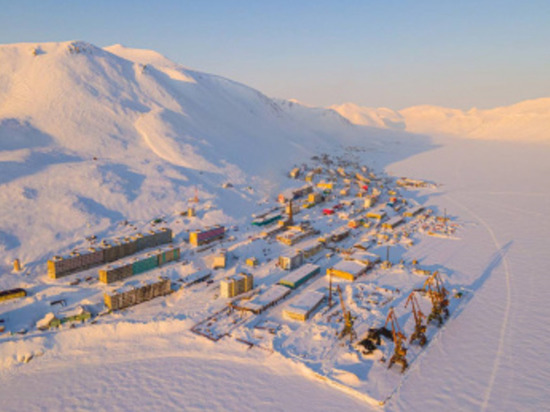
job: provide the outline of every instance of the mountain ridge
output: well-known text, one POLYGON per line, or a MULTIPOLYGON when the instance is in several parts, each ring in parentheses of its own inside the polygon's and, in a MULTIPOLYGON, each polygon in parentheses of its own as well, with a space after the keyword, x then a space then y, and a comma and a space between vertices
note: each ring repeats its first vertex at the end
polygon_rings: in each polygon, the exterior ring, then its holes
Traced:
POLYGON ((520 102, 511 105, 487 109, 472 108, 468 110, 462 110, 430 105, 420 105, 407 108, 397 111, 386 108, 376 108, 364 107, 351 103, 329 106, 334 110, 354 124, 359 125, 385 128, 435 136, 444 136, 491 140, 513 140, 539 142, 545 142, 550 141, 550 98, 539 98, 520 102))

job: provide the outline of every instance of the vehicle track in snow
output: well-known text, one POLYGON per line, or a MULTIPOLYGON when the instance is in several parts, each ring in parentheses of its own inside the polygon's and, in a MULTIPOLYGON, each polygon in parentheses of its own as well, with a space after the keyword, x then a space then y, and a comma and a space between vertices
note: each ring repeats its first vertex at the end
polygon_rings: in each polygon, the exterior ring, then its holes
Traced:
POLYGON ((489 223, 465 205, 452 197, 447 195, 443 196, 453 203, 465 210, 484 226, 490 235, 503 264, 504 272, 505 270, 506 297, 506 301, 503 319, 499 335, 499 342, 496 355, 491 373, 480 410, 483 411, 487 410, 494 384, 501 362, 502 357, 504 353, 504 340, 508 327, 511 308, 511 273, 509 267, 508 261, 498 240, 494 232, 489 223))

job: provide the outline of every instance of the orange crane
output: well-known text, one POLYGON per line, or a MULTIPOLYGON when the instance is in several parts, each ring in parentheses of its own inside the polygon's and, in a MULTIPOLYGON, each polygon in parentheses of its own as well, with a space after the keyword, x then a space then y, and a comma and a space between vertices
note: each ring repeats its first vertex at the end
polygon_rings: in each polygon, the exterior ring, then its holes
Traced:
POLYGON ((349 334, 350 340, 350 345, 357 336, 353 327, 354 323, 353 318, 350 311, 347 310, 344 302, 342 292, 339 284, 337 288, 341 305, 345 323, 343 330, 339 333, 339 338, 343 338, 349 334))
POLYGON ((395 362, 401 364, 402 368, 401 372, 403 373, 406 369, 408 367, 408 363, 406 359, 407 349, 404 345, 404 341, 406 340, 406 337, 399 326, 399 324, 394 312, 393 308, 390 308, 386 321, 385 326, 386 328, 389 322, 391 324, 393 341, 394 343, 394 353, 391 358, 389 363, 388 368, 392 367, 395 362))
POLYGON ((423 321, 426 317, 421 311, 417 298, 412 290, 406 301, 405 306, 406 308, 410 303, 415 322, 415 329, 413 333, 410 337, 409 343, 411 344, 417 340, 419 341, 420 346, 424 346, 428 342, 425 333, 427 328, 423 321))
POLYGON ((441 327, 444 319, 449 316, 448 304, 449 306, 448 291, 444 286, 437 270, 425 281, 423 288, 429 296, 432 303, 432 310, 427 320, 428 323, 436 319, 441 327))

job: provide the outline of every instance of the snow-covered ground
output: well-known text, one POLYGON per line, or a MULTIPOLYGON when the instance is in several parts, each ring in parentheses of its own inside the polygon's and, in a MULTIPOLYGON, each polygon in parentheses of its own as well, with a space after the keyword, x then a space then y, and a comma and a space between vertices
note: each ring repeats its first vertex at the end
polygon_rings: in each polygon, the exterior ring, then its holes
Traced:
MULTIPOLYGON (((395 410, 543 410, 550 401, 546 387, 550 366, 545 350, 550 337, 545 293, 549 286, 546 276, 550 198, 549 171, 550 144, 433 138, 352 125, 332 110, 311 108, 292 102, 271 100, 257 91, 218 77, 186 69, 153 52, 113 46, 103 50, 84 43, 1 46, 0 75, 0 288, 23 287, 31 292, 27 298, 0 303, 0 315, 9 333, 27 329, 27 334, 0 334, 0 394, 3 410, 80 409, 148 410, 155 409, 213 410, 378 410, 353 387, 372 392, 378 386, 368 370, 328 375, 344 384, 338 386, 313 374, 295 354, 305 348, 319 351, 318 329, 285 325, 268 348, 261 345, 251 348, 227 337, 215 343, 190 332, 193 325, 226 305, 217 295, 219 277, 244 269, 239 262, 214 275, 215 284, 204 283, 74 328, 37 331, 34 324, 50 309, 52 299, 64 298, 70 308, 81 302, 97 309, 105 287, 88 280, 72 286, 68 282, 98 273, 96 269, 55 281, 45 278, 45 259, 85 245, 85 236, 112 237, 131 233, 125 219, 140 230, 150 229, 152 219, 162 217, 173 230, 188 265, 172 264, 157 271, 174 280, 209 266, 210 253, 194 254, 185 241, 187 230, 215 223, 240 226, 230 232, 229 253, 242 259, 257 253, 261 264, 255 273, 261 288, 276 281, 281 274, 269 259, 285 249, 280 245, 249 241, 251 213, 270 208, 278 191, 291 184, 285 173, 319 153, 344 154, 379 173, 423 179, 440 184, 434 189, 402 192, 404 198, 445 213, 461 225, 455 238, 416 237, 412 249, 397 248, 405 260, 418 259, 423 267, 444 272, 453 284, 472 292, 441 330, 432 329, 431 342, 414 361, 405 375, 379 368, 395 390, 383 408, 395 410), (181 217, 197 187, 200 199, 196 218, 181 217), (23 272, 12 273, 10 265, 16 256, 23 261, 23 272), (262 258, 258 244, 270 249, 262 258), (233 187, 221 188, 228 181, 233 187)), ((407 284, 407 272, 376 275, 374 285, 407 284)), ((317 208, 299 213, 323 229, 336 227, 317 208)), ((266 315, 277 321, 285 302, 266 315)), ((236 336, 249 338, 245 326, 235 330, 236 336)), ((305 288, 316 288, 327 280, 318 278, 305 288)), ((351 355, 342 363, 357 364, 351 355)))

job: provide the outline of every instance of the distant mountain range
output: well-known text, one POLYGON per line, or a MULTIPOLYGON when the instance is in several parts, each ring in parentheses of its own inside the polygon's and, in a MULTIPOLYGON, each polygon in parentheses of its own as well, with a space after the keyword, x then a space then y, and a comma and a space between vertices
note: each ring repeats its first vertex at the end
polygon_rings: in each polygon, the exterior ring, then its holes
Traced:
POLYGON ((526 141, 550 141, 550 98, 542 98, 522 102, 509 106, 485 110, 471 109, 467 111, 428 105, 415 106, 398 111, 385 108, 371 108, 359 106, 353 103, 331 106, 331 108, 355 124, 396 130, 400 130, 433 136, 447 136, 482 139, 491 139, 526 141))

